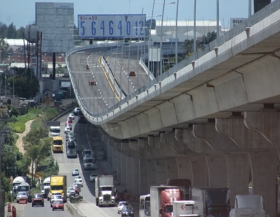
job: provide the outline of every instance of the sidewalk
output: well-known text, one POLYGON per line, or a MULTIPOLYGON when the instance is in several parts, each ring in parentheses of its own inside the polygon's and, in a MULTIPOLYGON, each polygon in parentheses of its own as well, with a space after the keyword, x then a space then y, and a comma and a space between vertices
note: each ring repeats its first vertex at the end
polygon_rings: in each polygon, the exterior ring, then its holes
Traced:
MULTIPOLYGON (((14 203, 15 202, 11 203, 11 209, 13 205, 16 209, 16 217, 23 217, 24 215, 24 209, 27 204, 22 204, 14 203)), ((5 208, 4 217, 11 215, 12 217, 12 213, 10 212, 8 212, 8 205, 6 205, 5 208)))

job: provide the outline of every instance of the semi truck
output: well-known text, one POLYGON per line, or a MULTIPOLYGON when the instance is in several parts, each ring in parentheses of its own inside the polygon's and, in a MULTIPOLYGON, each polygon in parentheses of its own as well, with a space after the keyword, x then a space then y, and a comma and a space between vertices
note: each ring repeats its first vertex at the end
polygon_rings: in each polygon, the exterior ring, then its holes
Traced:
POLYGON ((185 188, 185 194, 184 199, 186 200, 190 199, 189 190, 189 189, 191 186, 191 181, 188 179, 167 179, 166 185, 171 186, 181 186, 185 188))
POLYGON ((17 190, 17 189, 20 184, 26 181, 25 180, 23 177, 19 176, 18 177, 14 178, 12 184, 12 194, 15 199, 18 191, 17 190))
POLYGON ((185 192, 185 188, 180 186, 170 186, 162 185, 160 186, 151 186, 150 189, 150 198, 151 216, 154 217, 172 217, 173 209, 172 201, 176 201, 183 200, 184 198, 185 192))
POLYGON ((229 189, 227 188, 223 188, 201 187, 190 187, 190 197, 197 205, 198 212, 203 214, 204 217, 210 216, 217 217, 227 217, 229 216, 230 208, 229 193, 229 189))
POLYGON ((63 201, 66 202, 67 200, 67 180, 66 175, 55 175, 50 177, 50 189, 49 191, 47 200, 49 201, 51 198, 53 194, 61 194, 63 197, 63 201))
POLYGON ((96 206, 115 206, 115 190, 113 182, 113 176, 111 175, 98 175, 95 179, 95 192, 96 202, 96 206))
POLYGON ((50 178, 52 177, 48 177, 44 179, 43 184, 43 191, 42 191, 44 198, 47 198, 50 188, 50 178))

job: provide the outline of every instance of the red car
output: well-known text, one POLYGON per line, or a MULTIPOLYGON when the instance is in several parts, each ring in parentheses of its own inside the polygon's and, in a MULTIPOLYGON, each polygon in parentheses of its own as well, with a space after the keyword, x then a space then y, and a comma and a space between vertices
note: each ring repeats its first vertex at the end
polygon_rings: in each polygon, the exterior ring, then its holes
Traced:
POLYGON ((59 201, 61 200, 57 201, 53 201, 52 205, 52 209, 54 212, 55 209, 59 209, 64 210, 64 205, 63 201, 59 201))
POLYGON ((32 199, 32 207, 34 207, 34 205, 40 205, 44 207, 44 199, 43 194, 35 194, 33 198, 32 199))

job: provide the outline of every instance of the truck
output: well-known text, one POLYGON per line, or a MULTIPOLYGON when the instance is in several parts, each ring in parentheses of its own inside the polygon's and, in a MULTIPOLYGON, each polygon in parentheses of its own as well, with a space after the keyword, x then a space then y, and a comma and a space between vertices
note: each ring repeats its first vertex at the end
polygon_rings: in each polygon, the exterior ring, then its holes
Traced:
POLYGON ((115 206, 115 190, 113 182, 113 175, 98 175, 95 179, 95 188, 96 206, 102 207, 100 206, 115 206))
POLYGON ((185 200, 189 200, 190 199, 189 190, 190 186, 191 188, 191 181, 188 179, 167 179, 166 185, 171 186, 181 186, 185 188, 185 197, 184 195, 185 200))
POLYGON ((206 216, 221 217, 228 217, 229 215, 230 210, 229 189, 225 187, 225 188, 203 187, 190 187, 190 198, 198 205, 197 209, 202 209, 198 212, 203 213, 203 216, 208 217, 206 216))
POLYGON ((31 195, 30 194, 30 185, 26 182, 25 181, 23 182, 19 185, 17 187, 17 192, 26 192, 27 196, 31 195))
POLYGON ((44 179, 43 184, 43 191, 42 191, 44 198, 47 198, 50 188, 50 178, 52 177, 48 177, 44 179))
POLYGON ((150 189, 150 200, 151 216, 154 217, 172 217, 173 209, 172 201, 176 201, 182 200, 184 199, 185 191, 184 187, 178 186, 172 186, 162 185, 160 186, 151 186, 150 189))
POLYGON ((12 192, 11 192, 14 198, 16 198, 17 192, 18 192, 17 189, 20 184, 26 181, 25 180, 23 177, 19 176, 15 178, 14 177, 12 184, 12 192))
POLYGON ((53 194, 61 194, 63 197, 63 201, 66 202, 67 200, 67 179, 66 175, 55 175, 50 177, 50 189, 49 191, 47 200, 49 201, 51 198, 53 194))
POLYGON ((235 207, 230 212, 230 217, 234 217, 251 216, 265 217, 267 216, 265 211, 263 207, 263 199, 261 195, 236 195, 235 200, 235 207))
POLYGON ((180 201, 176 201, 172 202, 173 208, 173 217, 183 217, 181 216, 194 217, 203 216, 202 207, 202 202, 196 202, 192 200, 182 200, 180 201))
POLYGON ((151 215, 150 199, 150 194, 146 194, 148 195, 142 195, 140 196, 139 213, 139 217, 150 217, 151 215))
POLYGON ((60 127, 61 126, 50 126, 49 135, 49 137, 58 136, 60 136, 60 130, 61 132, 60 127))

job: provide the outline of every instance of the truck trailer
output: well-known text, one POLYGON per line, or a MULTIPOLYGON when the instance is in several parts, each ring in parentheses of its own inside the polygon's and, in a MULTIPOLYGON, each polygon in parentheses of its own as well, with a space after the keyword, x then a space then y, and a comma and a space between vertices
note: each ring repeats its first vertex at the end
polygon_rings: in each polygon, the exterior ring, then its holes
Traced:
POLYGON ((43 191, 42 191, 44 198, 47 198, 50 188, 50 178, 52 177, 48 177, 44 179, 43 184, 43 191))
POLYGON ((163 185, 161 186, 151 186, 150 189, 150 196, 151 216, 154 217, 172 217, 173 209, 172 201, 176 201, 183 200, 184 198, 185 192, 185 188, 180 186, 169 186, 163 185))
POLYGON ((200 213, 204 213, 203 214, 204 217, 210 216, 217 217, 227 217, 229 216, 230 208, 229 193, 229 189, 227 188, 223 188, 201 187, 190 187, 190 198, 198 205, 198 209, 201 209, 200 213))
POLYGON ((49 201, 51 198, 53 194, 58 193, 62 195, 64 203, 65 202, 67 201, 67 186, 66 175, 57 175, 55 176, 51 176, 50 179, 50 189, 47 200, 49 201))
POLYGON ((95 179, 95 188, 96 206, 102 207, 100 206, 115 206, 115 190, 113 182, 113 176, 111 175, 98 175, 95 179))
POLYGON ((183 200, 179 201, 176 201, 172 202, 173 206, 173 217, 183 217, 181 216, 194 217, 203 216, 202 206, 202 202, 198 201, 196 202, 192 200, 183 200))

